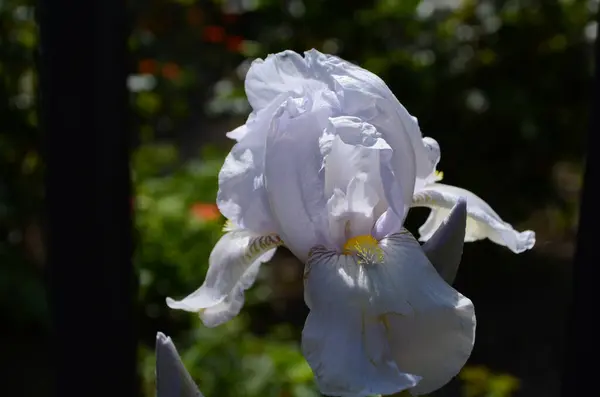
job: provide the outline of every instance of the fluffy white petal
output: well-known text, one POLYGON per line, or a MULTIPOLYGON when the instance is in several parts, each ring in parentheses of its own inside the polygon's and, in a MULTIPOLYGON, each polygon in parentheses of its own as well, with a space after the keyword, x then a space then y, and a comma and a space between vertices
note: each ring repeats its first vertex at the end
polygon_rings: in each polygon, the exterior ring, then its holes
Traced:
POLYGON ((405 207, 403 220, 414 190, 415 182, 426 178, 433 172, 435 165, 431 155, 431 148, 422 138, 417 119, 409 114, 387 86, 378 76, 360 67, 334 56, 323 54, 315 50, 306 52, 304 57, 292 51, 287 51, 270 55, 264 60, 259 59, 254 61, 246 77, 246 93, 254 111, 265 108, 280 95, 298 97, 313 92, 326 90, 336 95, 341 102, 342 114, 355 116, 378 129, 393 150, 391 171, 395 178, 403 183, 402 196, 405 207))
POLYGON ((265 234, 274 232, 275 228, 264 185, 264 163, 266 135, 273 116, 285 97, 280 97, 272 102, 268 107, 250 115, 246 124, 231 132, 230 137, 238 140, 226 158, 224 164, 219 173, 219 188, 217 196, 217 204, 222 214, 227 218, 243 228, 247 228, 259 233, 265 234))
POLYGON ((323 54, 315 50, 304 53, 308 63, 324 81, 333 80, 330 84, 330 89, 337 91, 339 96, 343 98, 342 107, 346 113, 355 116, 373 125, 382 133, 383 137, 394 150, 393 161, 393 170, 397 178, 405 184, 404 199, 407 204, 412 195, 416 178, 425 178, 433 172, 434 165, 431 160, 430 151, 423 141, 417 119, 409 114, 405 107, 400 103, 383 80, 374 74, 356 65, 334 56, 323 54))
POLYGON ((292 96, 302 96, 307 92, 312 92, 326 88, 325 84, 317 79, 309 68, 302 56, 292 51, 285 51, 275 54, 270 54, 265 60, 259 59, 253 61, 249 70, 246 76, 245 85, 245 89, 249 102, 254 110, 258 110, 265 107, 279 95, 283 93, 293 94, 292 96))
MULTIPOLYGON (((383 188, 380 173, 380 152, 383 151, 388 160, 391 155, 391 148, 380 137, 372 146, 366 146, 361 143, 353 144, 346 144, 340 136, 336 123, 350 121, 346 118, 334 118, 331 122, 332 133, 327 129, 321 141, 322 150, 325 154, 325 196, 330 197, 335 188, 345 189, 353 178, 359 173, 367 174, 370 185, 378 192, 380 197, 384 198, 383 188), (330 145, 330 150, 324 148, 330 145), (327 142, 331 139, 331 143, 327 142)), ((349 133, 343 135, 354 138, 353 134, 360 137, 365 129, 373 127, 358 120, 352 120, 353 124, 349 133)))
POLYGON ((413 200, 413 207, 428 207, 432 210, 427 220, 419 229, 420 241, 427 241, 433 234, 448 215, 461 196, 467 200, 467 227, 464 241, 470 242, 487 238, 497 244, 505 246, 515 253, 520 253, 532 248, 535 244, 535 233, 529 230, 522 232, 518 232, 509 224, 503 221, 497 213, 483 200, 471 192, 464 189, 443 184, 436 183, 427 186, 415 194, 413 200))
POLYGON ((420 245, 408 231, 395 234, 381 241, 381 246, 385 254, 385 266, 393 266, 396 270, 396 277, 402 277, 403 298, 409 301, 413 310, 412 314, 385 313, 384 318, 388 332, 388 338, 395 361, 401 370, 421 376, 423 380, 410 392, 414 395, 426 394, 441 388, 459 373, 471 354, 475 339, 476 319, 472 302, 455 290, 443 280, 424 254, 420 245))
POLYGON ((326 199, 323 193, 324 183, 323 160, 319 146, 319 138, 327 125, 333 110, 333 106, 329 101, 333 99, 322 92, 300 98, 290 98, 280 109, 269 130, 266 144, 265 167, 265 181, 272 213, 277 225, 277 230, 287 247, 302 261, 306 260, 310 247, 328 240, 327 231, 326 199))
POLYGON ((311 311, 303 336, 307 341, 303 341, 305 353, 321 387, 336 385, 338 396, 344 385, 354 388, 349 393, 362 387, 376 393, 376 388, 384 388, 384 379, 394 379, 387 364, 391 356, 400 372, 421 377, 419 384, 410 389, 413 394, 428 393, 441 387, 451 380, 464 365, 472 350, 475 334, 475 316, 472 303, 445 282, 430 263, 418 243, 408 231, 404 230, 380 241, 378 246, 366 246, 352 254, 341 255, 321 247, 313 248, 305 272, 305 299, 311 311), (367 376, 360 377, 352 366, 364 362, 365 357, 372 363, 371 367, 366 366, 361 369, 367 376), (360 342, 347 342, 356 335, 361 336, 360 342), (343 343, 346 349, 341 348, 336 342, 343 343), (350 353, 356 356, 351 360, 350 353))
MULTIPOLYGON (((345 191, 355 177, 362 174, 366 176, 366 187, 375 193, 375 205, 371 214, 377 220, 387 211, 393 212, 395 216, 387 216, 383 218, 388 222, 379 222, 376 230, 378 236, 382 236, 392 231, 398 231, 404 216, 403 188, 393 174, 391 165, 392 149, 373 126, 355 117, 344 116, 331 118, 330 123, 320 140, 321 151, 325 158, 325 196, 331 199, 335 189, 345 191)), ((364 233, 371 233, 370 226, 364 233)), ((330 223, 330 228, 335 226, 330 223)))
POLYGON ((391 394, 414 387, 420 377, 401 372, 394 361, 386 335, 385 325, 381 323, 368 307, 368 285, 363 284, 366 280, 354 258, 350 256, 335 254, 323 248, 316 248, 312 253, 307 265, 312 270, 307 273, 306 287, 307 293, 314 300, 302 334, 302 350, 315 375, 320 392, 326 395, 345 397, 359 397, 377 394, 391 394))
POLYGON ((261 264, 271 259, 277 246, 281 245, 282 241, 275 235, 260 235, 244 229, 239 229, 226 233, 215 246, 209 258, 209 268, 204 282, 200 288, 182 300, 176 301, 167 297, 167 304, 170 308, 183 310, 191 312, 199 312, 201 319, 206 326, 213 327, 224 323, 239 313, 244 301, 244 291, 253 284, 261 264))

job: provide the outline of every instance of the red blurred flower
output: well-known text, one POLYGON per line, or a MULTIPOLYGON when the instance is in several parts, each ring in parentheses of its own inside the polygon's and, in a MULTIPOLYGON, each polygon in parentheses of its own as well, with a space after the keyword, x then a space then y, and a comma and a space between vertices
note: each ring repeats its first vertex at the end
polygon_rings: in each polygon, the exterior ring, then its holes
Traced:
POLYGON ((215 204, 207 203, 196 203, 192 205, 191 210, 192 215, 197 219, 204 221, 210 221, 218 219, 221 215, 218 208, 215 204))
POLYGON ((238 36, 228 36, 226 40, 226 46, 228 50, 235 52, 240 52, 242 46, 243 38, 244 37, 238 36))
POLYGON ((211 25, 205 27, 203 33, 204 39, 209 42, 216 43, 221 42, 224 40, 225 36, 225 32, 224 28, 220 26, 211 25))
POLYGON ((162 68, 162 73, 163 77, 170 80, 174 80, 178 78, 180 76, 181 72, 181 68, 176 64, 172 62, 167 62, 162 68))
POLYGON ((143 74, 156 74, 157 70, 157 65, 158 67, 156 60, 152 59, 144 59, 138 62, 138 73, 143 74))
POLYGON ((234 24, 238 19, 238 15, 234 14, 223 14, 223 21, 228 24, 234 24))

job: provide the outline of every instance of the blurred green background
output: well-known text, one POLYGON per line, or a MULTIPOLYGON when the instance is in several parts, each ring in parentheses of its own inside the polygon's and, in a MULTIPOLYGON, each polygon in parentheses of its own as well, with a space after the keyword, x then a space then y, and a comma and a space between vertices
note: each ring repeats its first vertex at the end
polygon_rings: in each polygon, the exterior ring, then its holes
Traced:
MULTIPOLYGON (((194 315, 166 308, 165 296, 182 297, 202 284, 210 250, 221 234, 223 220, 215 206, 218 170, 231 143, 223 134, 244 122, 250 110, 243 91, 243 79, 252 59, 285 49, 303 51, 312 48, 341 56, 380 75, 410 112, 419 118, 422 131, 440 142, 445 181, 475 191, 516 228, 536 230, 537 246, 521 256, 486 241, 466 245, 456 287, 475 302, 478 318, 477 343, 467 368, 438 395, 468 397, 559 396, 565 313, 568 300, 592 75, 592 47, 597 28, 594 22, 599 0, 346 0, 129 0, 133 29, 130 39, 131 73, 128 82, 134 119, 135 150, 132 165, 136 193, 133 199, 137 227, 135 265, 139 280, 140 383, 143 397, 154 395, 154 341, 157 330, 172 336, 193 376, 207 396, 317 397, 311 374, 299 350, 299 336, 307 311, 302 299, 302 270, 284 249, 263 269, 258 283, 247 293, 247 304, 238 318, 216 329, 206 329, 194 315)), ((43 198, 41 146, 36 107, 36 46, 38 41, 33 0, 0 0, 0 311, 0 359, 9 364, 8 391, 16 387, 25 396, 45 396, 52 380, 48 333, 50 326, 44 288, 43 198)), ((428 210, 412 210, 407 227, 415 233, 428 210)), ((88 359, 82 346, 81 366, 88 359)))

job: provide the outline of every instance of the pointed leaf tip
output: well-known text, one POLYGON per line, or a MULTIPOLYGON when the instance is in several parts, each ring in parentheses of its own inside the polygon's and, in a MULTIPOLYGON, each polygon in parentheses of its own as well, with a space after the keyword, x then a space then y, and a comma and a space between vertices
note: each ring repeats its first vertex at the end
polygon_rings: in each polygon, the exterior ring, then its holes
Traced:
POLYGON ((450 213, 433 235, 423 246, 423 249, 431 263, 445 281, 450 285, 454 282, 462 256, 466 228, 467 208, 467 199, 460 197, 450 213))
POLYGON ((186 369, 170 337, 158 331, 156 338, 156 379, 157 397, 203 397, 194 382, 191 376, 186 369))

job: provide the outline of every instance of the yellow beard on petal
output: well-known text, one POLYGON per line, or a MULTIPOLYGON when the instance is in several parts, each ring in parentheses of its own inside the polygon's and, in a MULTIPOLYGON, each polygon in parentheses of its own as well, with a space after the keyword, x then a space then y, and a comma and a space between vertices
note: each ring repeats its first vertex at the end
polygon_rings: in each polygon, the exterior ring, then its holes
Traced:
POLYGON ((384 257, 383 250, 379 247, 378 242, 375 238, 370 235, 361 235, 348 239, 344 245, 343 250, 343 255, 355 255, 358 259, 358 263, 362 265, 379 263, 383 262, 384 257))
POLYGON ((226 221, 223 227, 223 232, 229 232, 234 230, 238 228, 231 220, 226 220, 226 221))

